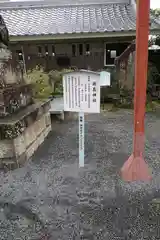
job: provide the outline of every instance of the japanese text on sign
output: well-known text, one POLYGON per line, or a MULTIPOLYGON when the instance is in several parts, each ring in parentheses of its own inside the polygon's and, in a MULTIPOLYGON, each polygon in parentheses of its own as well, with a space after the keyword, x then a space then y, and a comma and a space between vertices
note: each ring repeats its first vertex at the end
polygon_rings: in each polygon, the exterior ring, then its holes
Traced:
POLYGON ((64 101, 64 111, 78 112, 99 113, 100 111, 100 78, 98 74, 90 74, 86 72, 75 72, 71 73, 67 73, 63 78, 64 101))

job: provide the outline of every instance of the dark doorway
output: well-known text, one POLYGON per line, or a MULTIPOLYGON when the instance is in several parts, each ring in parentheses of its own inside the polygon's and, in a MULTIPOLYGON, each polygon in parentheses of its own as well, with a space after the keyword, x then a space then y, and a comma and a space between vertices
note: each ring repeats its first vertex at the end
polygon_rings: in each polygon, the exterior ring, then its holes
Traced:
POLYGON ((57 65, 62 68, 66 68, 70 67, 70 58, 66 56, 60 56, 62 57, 57 57, 57 65))

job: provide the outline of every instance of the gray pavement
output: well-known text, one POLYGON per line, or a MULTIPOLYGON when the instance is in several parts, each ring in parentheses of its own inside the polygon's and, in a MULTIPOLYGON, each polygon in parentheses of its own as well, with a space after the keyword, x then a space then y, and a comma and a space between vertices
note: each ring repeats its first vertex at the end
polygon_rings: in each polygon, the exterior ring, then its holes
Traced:
POLYGON ((51 101, 51 105, 50 112, 51 114, 62 113, 64 110, 64 105, 63 98, 61 97, 57 98, 56 98, 52 100, 51 101))
POLYGON ((0 178, 0 239, 10 240, 11 239, 29 239, 78 240, 82 239, 87 240, 107 240, 118 239, 129 240, 156 239, 160 239, 159 232, 160 209, 156 206, 151 206, 147 204, 155 197, 160 197, 160 158, 160 130, 159 132, 160 118, 149 113, 146 117, 146 159, 153 170, 153 180, 149 183, 139 183, 125 184, 118 176, 119 169, 130 154, 132 150, 132 122, 133 116, 131 112, 122 110, 118 112, 110 112, 103 114, 96 115, 92 114, 86 116, 86 126, 85 148, 86 152, 85 167, 80 170, 78 166, 78 125, 77 121, 71 121, 64 123, 54 125, 54 129, 43 145, 38 149, 31 162, 29 162, 22 168, 6 174, 1 173, 0 178))

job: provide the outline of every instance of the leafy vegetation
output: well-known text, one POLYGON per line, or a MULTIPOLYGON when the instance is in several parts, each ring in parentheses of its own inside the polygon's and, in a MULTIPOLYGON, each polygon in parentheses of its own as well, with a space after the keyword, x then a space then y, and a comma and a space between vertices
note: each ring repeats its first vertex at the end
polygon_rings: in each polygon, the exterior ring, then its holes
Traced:
POLYGON ((159 17, 160 15, 160 8, 155 8, 157 9, 150 9, 151 15, 154 17, 159 17))
POLYGON ((69 72, 74 71, 71 69, 64 69, 60 71, 56 70, 54 70, 50 71, 48 75, 49 77, 49 82, 52 87, 53 91, 53 95, 62 95, 63 93, 63 81, 62 83, 63 74, 69 72))
POLYGON ((49 73, 45 72, 43 68, 37 66, 35 69, 28 71, 26 76, 25 77, 26 82, 34 84, 33 85, 33 95, 35 99, 46 99, 52 96, 61 95, 63 94, 63 88, 62 77, 64 73, 72 71, 71 69, 63 69, 62 71, 54 70, 50 71, 49 73))
MULTIPOLYGON (((158 9, 150 9, 150 12, 152 17, 157 19, 159 22, 160 16, 160 8, 156 8, 158 9)), ((157 35, 155 41, 155 45, 160 45, 160 35, 157 35)))
POLYGON ((27 72, 27 76, 26 78, 30 79, 29 80, 33 85, 33 94, 34 98, 39 99, 45 99, 49 97, 52 93, 52 89, 49 83, 49 75, 45 72, 44 72, 43 68, 36 67, 36 68, 27 72))

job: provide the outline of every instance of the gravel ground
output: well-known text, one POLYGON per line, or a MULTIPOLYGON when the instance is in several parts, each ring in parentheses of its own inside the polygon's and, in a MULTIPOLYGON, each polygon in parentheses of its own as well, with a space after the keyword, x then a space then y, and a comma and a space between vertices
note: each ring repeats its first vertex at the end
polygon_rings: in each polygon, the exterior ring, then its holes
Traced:
POLYGON ((118 173, 121 167, 132 151, 132 122, 133 116, 131 112, 122 110, 118 112, 113 112, 103 113, 99 115, 86 115, 85 164, 85 168, 79 170, 78 163, 78 125, 77 121, 71 121, 54 126, 54 129, 45 142, 39 149, 31 161, 22 168, 9 173, 1 173, 0 178, 0 239, 9 240, 19 239, 30 240, 50 239, 57 240, 110 240, 114 239, 119 240, 127 240, 160 239, 159 228, 160 230, 160 208, 159 204, 149 204, 152 199, 156 197, 160 197, 160 166, 159 162, 160 150, 160 133, 158 129, 160 122, 160 118, 149 113, 146 117, 146 159, 153 171, 153 180, 149 183, 144 183, 140 182, 129 184, 125 183, 119 178, 118 173))

